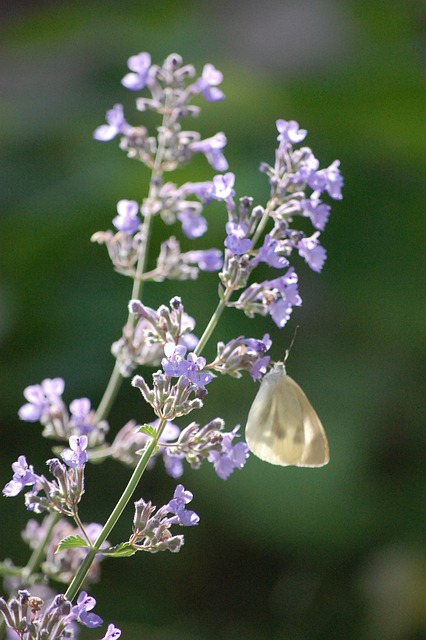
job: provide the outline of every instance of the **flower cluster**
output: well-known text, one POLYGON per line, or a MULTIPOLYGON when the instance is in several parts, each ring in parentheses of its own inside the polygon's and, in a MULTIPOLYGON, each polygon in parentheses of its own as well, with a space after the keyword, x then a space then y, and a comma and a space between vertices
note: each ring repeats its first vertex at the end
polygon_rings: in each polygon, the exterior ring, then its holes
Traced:
POLYGON ((64 449, 61 455, 66 464, 61 463, 59 459, 55 458, 47 460, 50 473, 54 476, 54 480, 48 480, 45 476, 36 474, 32 465, 28 465, 27 461, 24 455, 19 456, 17 461, 12 464, 13 474, 12 480, 5 485, 3 492, 4 497, 13 497, 17 495, 26 487, 33 487, 25 494, 25 503, 28 510, 38 513, 45 511, 61 513, 68 516, 73 516, 84 492, 84 468, 88 458, 86 451, 88 440, 86 436, 70 436, 70 449, 64 449), (45 495, 39 495, 41 491, 45 495))
POLYGON ((137 322, 131 325, 125 325, 121 339, 112 345, 112 352, 119 363, 121 375, 128 377, 138 365, 147 365, 158 366, 164 354, 164 346, 169 343, 181 344, 189 348, 194 348, 198 342, 197 338, 192 332, 195 327, 195 320, 185 313, 180 297, 174 297, 170 302, 170 308, 164 305, 155 310, 144 305, 138 300, 130 300, 129 310, 137 322))
POLYGON ((184 535, 171 535, 170 526, 177 524, 183 526, 193 526, 199 524, 199 517, 194 511, 186 509, 186 505, 194 499, 192 493, 184 489, 183 485, 179 484, 176 488, 173 498, 165 505, 156 511, 156 507, 142 499, 135 502, 135 512, 133 524, 133 532, 129 542, 130 546, 134 549, 154 553, 167 550, 173 552, 179 552, 184 542, 184 535))
MULTIPOLYGON (((192 422, 182 430, 175 424, 168 421, 162 431, 157 451, 151 458, 149 465, 152 466, 156 458, 162 457, 167 474, 174 478, 180 478, 184 472, 183 460, 186 460, 193 469, 198 469, 205 460, 212 463, 218 476, 223 479, 227 479, 235 469, 242 469, 248 457, 248 448, 245 442, 232 443, 238 435, 238 426, 230 432, 224 432, 225 423, 221 418, 215 418, 201 428, 196 422, 192 422)), ((112 456, 130 466, 135 467, 140 457, 141 452, 155 435, 159 425, 159 420, 138 429, 133 420, 125 425, 118 433, 111 446, 112 456)))
POLYGON ((28 402, 20 408, 18 414, 21 420, 28 422, 39 422, 44 428, 42 435, 47 438, 53 438, 57 440, 67 440, 72 436, 85 436, 92 447, 103 443, 109 428, 106 421, 95 422, 95 413, 91 408, 90 400, 85 397, 73 400, 70 404, 68 411, 62 397, 66 383, 61 377, 53 379, 44 379, 40 384, 27 386, 24 390, 24 397, 28 402))
MULTIPOLYGON (((82 590, 74 606, 63 594, 56 595, 48 607, 41 598, 32 595, 26 590, 20 590, 17 597, 12 597, 8 602, 0 596, 0 610, 9 629, 15 632, 16 636, 25 640, 37 640, 41 638, 51 639, 58 638, 75 637, 77 630, 77 624, 93 629, 102 625, 102 618, 92 611, 97 601, 82 590)), ((106 633, 101 640, 117 640, 122 632, 111 623, 106 633)))

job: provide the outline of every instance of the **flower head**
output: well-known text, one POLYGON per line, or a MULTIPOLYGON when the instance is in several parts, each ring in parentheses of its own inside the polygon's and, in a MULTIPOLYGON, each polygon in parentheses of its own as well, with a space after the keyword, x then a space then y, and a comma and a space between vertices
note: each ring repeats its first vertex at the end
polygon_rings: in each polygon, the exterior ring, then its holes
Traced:
POLYGON ((137 201, 121 200, 117 203, 117 209, 118 215, 112 219, 115 228, 128 234, 132 234, 136 232, 140 225, 140 221, 138 217, 139 207, 137 201))
POLYGON ((119 134, 126 134, 130 132, 130 127, 124 117, 123 108, 121 104, 116 104, 113 108, 107 111, 106 116, 107 124, 99 126, 94 132, 93 137, 99 141, 109 141, 119 134))
POLYGON ((223 74, 219 71, 211 64, 206 64, 203 69, 202 76, 196 81, 195 86, 201 93, 206 100, 213 102, 223 100, 225 96, 221 90, 216 87, 223 81, 223 74))
POLYGON ((87 462, 88 458, 86 450, 88 444, 88 440, 87 436, 81 435, 83 436, 71 436, 69 440, 70 449, 66 449, 62 451, 61 456, 65 463, 70 467, 79 467, 83 466, 87 462))
POLYGON ((23 490, 25 486, 31 486, 35 484, 39 478, 34 472, 33 466, 27 463, 25 456, 19 456, 17 461, 12 464, 12 468, 14 472, 12 480, 6 484, 3 490, 3 495, 6 497, 13 497, 19 494, 23 490))
POLYGON ((151 57, 149 53, 143 52, 133 56, 128 59, 128 66, 131 71, 132 72, 125 75, 121 82, 127 88, 131 90, 136 91, 143 89, 146 85, 150 67, 151 65, 151 57))

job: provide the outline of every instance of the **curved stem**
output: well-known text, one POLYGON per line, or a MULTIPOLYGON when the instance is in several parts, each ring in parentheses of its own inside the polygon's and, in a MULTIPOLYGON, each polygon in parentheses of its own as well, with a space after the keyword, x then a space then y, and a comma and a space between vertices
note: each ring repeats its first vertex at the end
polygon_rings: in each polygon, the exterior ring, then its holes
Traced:
POLYGON ((142 476, 151 457, 157 446, 158 440, 166 424, 166 419, 160 421, 157 433, 156 438, 151 441, 145 449, 125 489, 94 544, 88 551, 85 558, 68 588, 65 595, 69 600, 73 600, 81 587, 93 561, 101 546, 111 532, 126 506, 130 500, 142 476))

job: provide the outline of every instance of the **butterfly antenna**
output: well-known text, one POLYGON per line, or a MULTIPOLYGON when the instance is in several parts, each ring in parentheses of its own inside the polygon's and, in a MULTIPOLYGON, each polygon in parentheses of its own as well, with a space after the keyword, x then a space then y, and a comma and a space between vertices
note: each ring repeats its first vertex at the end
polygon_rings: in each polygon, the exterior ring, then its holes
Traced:
POLYGON ((293 336, 290 344, 288 349, 285 352, 284 363, 286 362, 292 348, 295 341, 296 336, 299 326, 298 324, 295 328, 293 336))

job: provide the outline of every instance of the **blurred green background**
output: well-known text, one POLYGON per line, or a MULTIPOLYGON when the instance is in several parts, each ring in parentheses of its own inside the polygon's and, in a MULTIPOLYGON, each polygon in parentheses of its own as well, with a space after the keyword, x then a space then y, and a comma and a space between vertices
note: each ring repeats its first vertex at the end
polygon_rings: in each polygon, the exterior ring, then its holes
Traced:
MULTIPOLYGON (((321 417, 330 440, 331 462, 321 470, 275 468, 253 458, 224 484, 208 466, 198 472, 187 471, 182 481, 194 494, 193 507, 202 518, 199 527, 187 531, 185 546, 180 554, 141 555, 127 560, 104 562, 102 582, 90 589, 98 601, 97 612, 123 629, 123 638, 164 640, 226 638, 306 640, 419 640, 426 637, 425 311, 426 91, 426 7, 423 0, 288 0, 144 1, 46 0, 42 2, 2 2, 0 10, 1 155, 0 282, 1 486, 10 479, 10 464, 24 452, 40 473, 51 452, 38 427, 18 422, 17 411, 23 402, 22 389, 47 377, 64 376, 67 400, 88 395, 96 406, 113 365, 109 350, 124 322, 131 283, 112 271, 105 249, 89 243, 92 232, 109 228, 119 198, 140 199, 146 194, 147 170, 128 160, 116 145, 92 141, 92 133, 113 103, 123 102, 130 123, 140 123, 132 94, 120 85, 129 55, 148 50, 157 64, 173 51, 200 69, 208 61, 224 72, 225 102, 205 106, 199 121, 187 123, 207 136, 223 129, 228 138, 226 155, 237 178, 238 195, 253 195, 256 202, 266 202, 269 188, 257 165, 274 159, 276 118, 296 119, 309 132, 307 142, 325 167, 339 157, 345 179, 344 201, 333 203, 331 220, 322 238, 329 256, 322 275, 311 273, 302 261, 296 264, 304 304, 281 333, 268 318, 252 321, 229 309, 215 337, 224 341, 242 333, 259 338, 267 331, 274 337, 273 358, 280 358, 300 325, 288 369, 306 392, 321 417)), ((202 330, 216 304, 216 276, 206 274, 196 283, 168 283, 146 287, 146 304, 156 307, 178 293, 202 330)), ((82 520, 104 521, 128 478, 128 470, 111 463, 89 468, 82 520)), ((200 421, 220 414, 229 427, 244 421, 257 387, 249 380, 220 379, 212 386, 200 421)), ((19 539, 27 518, 21 497, 0 502, 0 555, 24 564, 29 554, 19 539)), ((138 393, 125 383, 110 419, 113 434, 130 418, 150 419, 138 393)), ((159 505, 169 499, 176 483, 158 467, 145 478, 139 494, 159 505)), ((225 212, 219 203, 210 207, 210 233, 202 239, 202 247, 222 246, 225 212)), ((208 180, 213 173, 202 158, 172 180, 208 180)), ((129 536, 131 509, 114 533, 113 543, 129 536)), ((153 256, 162 238, 178 231, 156 225, 153 256)))

